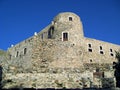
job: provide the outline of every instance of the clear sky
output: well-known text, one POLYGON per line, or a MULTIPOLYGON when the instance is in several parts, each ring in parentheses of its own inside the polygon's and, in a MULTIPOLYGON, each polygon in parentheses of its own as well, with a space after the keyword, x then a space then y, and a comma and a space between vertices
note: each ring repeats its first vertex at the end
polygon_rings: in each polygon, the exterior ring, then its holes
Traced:
POLYGON ((120 45, 120 0, 0 0, 0 49, 7 50, 7 48, 11 46, 12 43, 14 45, 30 37, 35 33, 33 32, 38 32, 48 25, 57 14, 61 12, 73 12, 80 16, 83 24, 84 33, 86 37, 93 38, 104 41, 109 42, 120 45))

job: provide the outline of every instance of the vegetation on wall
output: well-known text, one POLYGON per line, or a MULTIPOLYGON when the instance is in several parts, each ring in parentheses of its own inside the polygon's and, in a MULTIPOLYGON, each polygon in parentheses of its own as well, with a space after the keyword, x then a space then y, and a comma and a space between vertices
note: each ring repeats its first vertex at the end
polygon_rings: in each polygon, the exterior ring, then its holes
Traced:
POLYGON ((120 51, 116 51, 116 56, 117 62, 113 62, 113 67, 115 70, 114 75, 116 79, 116 87, 119 87, 120 89, 120 51))

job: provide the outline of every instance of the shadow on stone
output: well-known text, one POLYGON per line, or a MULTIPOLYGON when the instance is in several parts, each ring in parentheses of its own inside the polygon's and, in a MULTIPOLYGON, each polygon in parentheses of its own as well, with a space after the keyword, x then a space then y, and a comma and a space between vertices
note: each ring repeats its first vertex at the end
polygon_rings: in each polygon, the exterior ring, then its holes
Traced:
POLYGON ((0 66, 0 90, 2 87, 2 66, 0 66))

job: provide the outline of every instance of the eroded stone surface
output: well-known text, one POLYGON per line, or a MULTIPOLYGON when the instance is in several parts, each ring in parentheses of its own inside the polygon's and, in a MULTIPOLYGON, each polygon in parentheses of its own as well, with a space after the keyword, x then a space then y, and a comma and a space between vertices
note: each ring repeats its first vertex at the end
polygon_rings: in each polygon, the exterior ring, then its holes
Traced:
POLYGON ((114 81, 114 77, 113 72, 115 71, 111 68, 113 63, 111 62, 116 61, 115 56, 115 51, 118 51, 120 47, 119 45, 117 45, 101 41, 85 37, 84 36, 82 23, 80 17, 73 13, 69 12, 64 12, 66 13, 61 13, 56 16, 53 20, 52 23, 45 28, 40 32, 35 34, 31 37, 23 41, 8 49, 6 53, 1 55, 0 54, 0 58, 1 64, 3 68, 3 81, 2 83, 4 88, 22 87, 33 88, 72 88, 95 87, 99 88, 100 87, 105 87, 107 84, 107 87, 113 87, 115 86, 114 81))

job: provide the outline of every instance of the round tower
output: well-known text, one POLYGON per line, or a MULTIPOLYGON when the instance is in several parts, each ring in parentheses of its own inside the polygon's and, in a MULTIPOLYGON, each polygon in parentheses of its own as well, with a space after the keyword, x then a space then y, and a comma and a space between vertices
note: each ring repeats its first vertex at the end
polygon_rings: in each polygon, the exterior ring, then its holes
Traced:
POLYGON ((80 39, 84 36, 83 33, 83 28, 82 23, 79 16, 73 13, 69 12, 63 12, 65 13, 61 13, 56 16, 53 20, 52 24, 54 25, 55 30, 53 36, 56 40, 68 41, 76 43, 78 43, 80 39))

